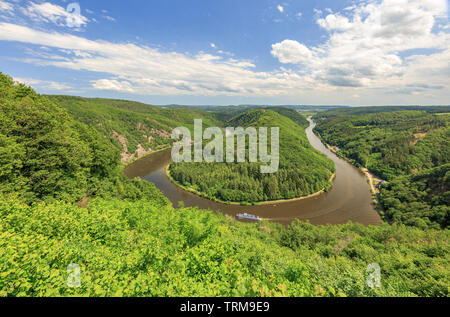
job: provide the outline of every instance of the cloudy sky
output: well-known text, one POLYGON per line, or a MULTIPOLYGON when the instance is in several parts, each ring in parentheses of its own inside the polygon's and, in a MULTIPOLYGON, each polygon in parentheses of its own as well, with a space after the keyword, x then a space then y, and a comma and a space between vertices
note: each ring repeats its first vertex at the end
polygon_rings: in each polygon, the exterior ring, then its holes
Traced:
POLYGON ((371 105, 420 104, 429 105, 450 104, 450 26, 447 0, 294 0, 290 1, 258 0, 175 0, 78 1, 0 0, 0 71, 30 85, 41 93, 121 98, 156 104, 319 104, 371 105))

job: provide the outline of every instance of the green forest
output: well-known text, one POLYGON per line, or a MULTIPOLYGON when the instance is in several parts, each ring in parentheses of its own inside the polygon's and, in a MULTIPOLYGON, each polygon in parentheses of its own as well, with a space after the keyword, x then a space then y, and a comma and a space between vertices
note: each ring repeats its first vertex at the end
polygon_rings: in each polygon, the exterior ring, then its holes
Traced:
POLYGON ((280 127, 280 164, 278 172, 270 174, 262 174, 259 167, 263 163, 233 163, 172 163, 170 167, 170 173, 174 180, 184 187, 193 189, 204 197, 227 202, 239 202, 245 204, 252 204, 256 202, 291 199, 310 195, 323 190, 327 190, 332 186, 331 178, 335 171, 334 163, 316 150, 311 146, 306 136, 305 129, 309 124, 305 118, 293 110, 280 108, 275 110, 271 108, 249 110, 227 121, 224 127, 280 127))
POLYGON ((374 174, 387 181, 381 188, 379 198, 380 206, 387 220, 398 223, 421 227, 448 228, 450 213, 450 188, 448 168, 450 161, 450 107, 412 107, 408 110, 398 111, 399 107, 376 107, 376 109, 369 108, 343 109, 320 113, 314 116, 318 123, 315 129, 325 142, 339 149, 338 154, 351 160, 355 165, 368 168, 374 174))
MULTIPOLYGON (((148 129, 158 129, 152 118, 169 126, 183 125, 175 116, 181 113, 149 108, 153 115, 146 113, 146 106, 135 104, 137 108, 126 108, 134 104, 121 101, 79 99, 72 97, 50 97, 37 94, 32 88, 16 83, 9 77, 0 73, 0 297, 83 296, 301 296, 449 296, 449 249, 450 233, 448 229, 426 228, 404 225, 401 220, 375 227, 355 224, 316 226, 298 221, 289 226, 265 222, 245 224, 219 213, 191 208, 174 208, 159 190, 151 183, 123 177, 122 148, 110 137, 112 128, 127 136, 129 142, 140 142, 139 135, 132 141, 138 123, 135 118, 148 117, 148 129), (367 266, 373 262, 381 265, 381 288, 370 288, 367 284, 367 266), (81 288, 71 288, 66 284, 70 273, 66 268, 72 263, 80 264, 81 271, 81 288), (114 110, 123 114, 117 117, 109 116, 114 110), (79 202, 87 198, 89 202, 83 207, 79 202), (83 108, 83 103, 96 106, 83 108), (125 120, 127 113, 133 119, 125 120)), ((303 126, 271 110, 265 110, 259 123, 273 125, 274 118, 283 126, 298 132, 297 138, 305 154, 316 155, 314 165, 325 184, 330 173, 322 170, 329 162, 307 145, 303 126)), ((442 166, 442 170, 400 176, 399 186, 410 181, 407 177, 413 177, 418 192, 427 191, 426 201, 433 209, 438 199, 448 199, 439 184, 423 189, 431 180, 448 174, 448 167, 442 166)), ((299 153, 293 150, 283 155, 297 159, 299 153)), ((217 119, 213 114, 199 112, 205 118, 217 119)), ((395 183, 389 183, 391 190, 396 191, 395 183)), ((395 196, 386 199, 401 199, 395 196)), ((302 164, 311 159, 306 157, 302 164)))

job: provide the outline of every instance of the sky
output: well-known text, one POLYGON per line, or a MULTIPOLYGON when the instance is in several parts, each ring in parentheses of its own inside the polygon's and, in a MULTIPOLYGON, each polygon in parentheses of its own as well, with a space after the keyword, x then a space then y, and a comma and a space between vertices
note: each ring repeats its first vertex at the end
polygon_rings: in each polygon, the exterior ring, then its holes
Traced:
POLYGON ((265 104, 292 105, 450 105, 450 41, 449 4, 447 0, 227 0, 176 0, 78 1, 0 0, 0 71, 36 89, 39 93, 127 99, 159 105, 173 104, 194 105, 265 104))

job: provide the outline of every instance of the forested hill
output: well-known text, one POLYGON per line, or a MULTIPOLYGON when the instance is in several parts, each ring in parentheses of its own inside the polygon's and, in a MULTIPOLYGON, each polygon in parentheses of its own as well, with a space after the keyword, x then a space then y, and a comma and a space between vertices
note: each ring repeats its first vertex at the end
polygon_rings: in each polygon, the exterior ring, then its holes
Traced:
POLYGON ((263 109, 249 110, 234 117, 233 117, 226 121, 226 125, 234 127, 241 126, 245 126, 252 125, 252 121, 251 114, 258 114, 264 113, 264 110, 270 110, 290 119, 301 127, 306 128, 309 126, 309 123, 304 116, 297 111, 292 109, 281 107, 267 107, 263 109))
MULTIPOLYGON (((272 174, 260 174, 260 163, 185 163, 171 164, 170 171, 173 178, 181 185, 201 193, 204 197, 229 202, 253 203, 263 201, 289 199, 306 196, 330 188, 331 184, 330 178, 335 170, 334 163, 312 147, 307 139, 305 131, 305 125, 301 126, 287 117, 269 109, 253 109, 241 114, 227 122, 225 126, 260 127, 280 127, 280 161, 279 172, 272 174)), ((294 114, 287 109, 286 111, 281 109, 280 112, 288 115, 298 122, 302 123, 307 120, 299 120, 299 114, 294 114)))
POLYGON ((317 123, 316 130, 329 145, 340 147, 340 153, 352 160, 357 164, 364 166, 386 180, 390 180, 399 175, 406 175, 418 170, 435 167, 450 162, 450 130, 448 126, 450 117, 445 114, 436 114, 423 111, 399 111, 395 112, 385 112, 356 115, 346 115, 331 117, 321 114, 315 117, 317 123))
POLYGON ((193 127, 194 119, 202 119, 205 126, 216 126, 221 124, 213 114, 193 109, 170 109, 162 107, 157 107, 133 101, 93 98, 88 98, 65 96, 46 96, 53 102, 66 110, 77 120, 89 126, 94 128, 107 138, 117 148, 121 151, 122 161, 127 162, 153 151, 166 147, 172 143, 171 136, 172 130, 178 126, 193 127))
POLYGON ((424 227, 430 226, 437 227, 447 227, 450 210, 448 199, 450 189, 449 184, 445 177, 447 169, 441 168, 450 162, 450 116, 445 110, 450 111, 450 108, 432 107, 425 111, 394 111, 390 108, 372 109, 357 109, 357 114, 362 111, 366 113, 353 115, 349 110, 334 110, 331 115, 327 112, 318 114, 315 118, 318 123, 316 131, 329 145, 338 147, 339 153, 352 161, 357 165, 366 167, 373 173, 385 180, 390 182, 381 189, 381 203, 389 220, 424 227), (444 174, 436 178, 436 171, 444 174), (437 192, 432 188, 440 188, 437 192), (433 182, 436 186, 429 187, 433 182), (379 112, 384 109, 388 112, 379 112))

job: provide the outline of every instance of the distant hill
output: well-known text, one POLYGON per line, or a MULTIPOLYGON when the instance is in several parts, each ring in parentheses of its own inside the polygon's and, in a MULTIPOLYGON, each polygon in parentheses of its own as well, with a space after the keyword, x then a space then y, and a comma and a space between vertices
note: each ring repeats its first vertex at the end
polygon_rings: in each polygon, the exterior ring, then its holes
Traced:
POLYGON ((450 112, 450 106, 374 106, 370 107, 351 107, 335 109, 329 110, 316 115, 316 118, 330 118, 339 116, 350 115, 357 115, 377 113, 391 112, 404 111, 423 111, 433 113, 445 113, 450 112))
POLYGON ((219 106, 191 106, 173 105, 168 106, 163 106, 163 108, 172 109, 194 109, 209 112, 213 114, 218 119, 222 121, 226 121, 242 113, 251 109, 289 109, 294 110, 300 112, 305 112, 312 113, 330 110, 331 109, 336 109, 345 108, 348 106, 312 106, 290 105, 275 105, 241 105, 219 106))
POLYGON ((349 114, 345 112, 330 116, 326 113, 319 114, 314 117, 317 122, 316 130, 330 145, 340 147, 340 153, 360 165, 364 166, 385 179, 389 180, 397 176, 409 174, 416 170, 430 168, 450 162, 450 131, 448 127, 450 116, 439 113, 420 111, 393 111, 362 114, 349 114))
POLYGON ((264 109, 268 109, 276 112, 279 114, 289 118, 300 126, 305 128, 309 126, 309 123, 304 116, 299 113, 299 112, 295 110, 290 108, 278 107, 268 107, 264 109))
POLYGON ((304 116, 297 111, 289 108, 277 107, 267 107, 261 108, 247 110, 238 114, 232 117, 224 123, 224 126, 236 127, 241 126, 247 126, 251 125, 266 112, 266 110, 272 111, 277 113, 280 115, 290 119, 294 122, 300 126, 305 128, 309 126, 309 123, 304 116))

